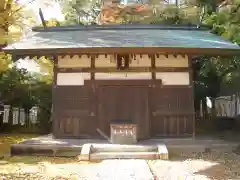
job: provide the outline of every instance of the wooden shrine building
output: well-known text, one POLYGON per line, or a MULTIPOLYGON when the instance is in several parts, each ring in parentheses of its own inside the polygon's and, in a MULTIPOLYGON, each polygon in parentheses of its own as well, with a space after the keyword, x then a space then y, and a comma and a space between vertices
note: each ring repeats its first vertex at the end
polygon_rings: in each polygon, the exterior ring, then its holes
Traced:
POLYGON ((25 57, 46 56, 53 59, 54 65, 53 100, 53 136, 58 137, 73 137, 77 138, 86 137, 100 137, 99 131, 110 136, 110 125, 112 121, 118 122, 127 121, 137 125, 137 139, 143 139, 160 136, 165 137, 173 137, 194 136, 195 132, 193 88, 191 61, 192 56, 203 55, 233 55, 239 52, 239 46, 224 40, 203 28, 173 26, 147 25, 111 25, 99 26, 81 26, 44 28, 40 27, 33 28, 32 32, 21 40, 5 48, 5 52, 12 54, 15 60, 25 57))

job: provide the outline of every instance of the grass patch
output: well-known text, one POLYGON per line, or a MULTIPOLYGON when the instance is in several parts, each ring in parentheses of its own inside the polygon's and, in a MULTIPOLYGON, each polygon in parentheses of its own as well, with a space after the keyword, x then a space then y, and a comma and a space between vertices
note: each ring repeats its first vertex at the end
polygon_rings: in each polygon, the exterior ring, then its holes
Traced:
POLYGON ((15 144, 23 141, 27 139, 30 139, 38 136, 39 135, 29 134, 0 134, 0 157, 6 155, 10 154, 10 148, 11 144, 15 144))

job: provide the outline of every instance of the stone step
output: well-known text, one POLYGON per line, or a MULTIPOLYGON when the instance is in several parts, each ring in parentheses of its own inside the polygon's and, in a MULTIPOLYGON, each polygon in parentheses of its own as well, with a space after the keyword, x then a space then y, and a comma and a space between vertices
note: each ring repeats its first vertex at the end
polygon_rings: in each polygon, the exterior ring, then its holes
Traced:
POLYGON ((153 160, 155 159, 159 159, 159 153, 157 152, 96 152, 98 153, 94 153, 90 154, 90 161, 102 160, 111 159, 149 159, 153 160))
POLYGON ((33 145, 29 144, 15 144, 11 145, 11 155, 13 156, 24 155, 31 156, 29 155, 36 156, 48 156, 67 157, 74 157, 78 155, 82 148, 82 146, 77 146, 73 147, 67 146, 46 145, 42 145, 36 144, 33 145))
POLYGON ((92 144, 91 151, 92 153, 103 152, 154 152, 158 151, 158 147, 156 146, 150 146, 134 145, 127 145, 111 144, 92 144))

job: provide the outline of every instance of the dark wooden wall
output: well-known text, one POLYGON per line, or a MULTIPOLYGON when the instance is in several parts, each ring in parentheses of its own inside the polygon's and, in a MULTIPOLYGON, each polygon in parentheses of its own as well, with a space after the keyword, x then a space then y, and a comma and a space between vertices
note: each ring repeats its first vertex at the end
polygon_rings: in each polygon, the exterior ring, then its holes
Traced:
POLYGON ((55 89, 56 95, 56 101, 54 102, 55 108, 55 114, 57 130, 57 136, 72 137, 78 137, 82 136, 83 137, 96 136, 96 130, 97 126, 96 121, 96 95, 93 88, 89 84, 84 86, 59 86, 55 89))
POLYGON ((187 86, 177 87, 178 86, 163 87, 158 87, 150 89, 151 115, 151 135, 154 136, 188 136, 193 134, 194 124, 193 100, 192 97, 192 88, 187 86))
POLYGON ((194 126, 194 121, 192 92, 192 88, 189 86, 163 86, 156 80, 146 80, 140 81, 134 80, 110 81, 112 80, 102 81, 100 80, 96 81, 92 80, 85 83, 84 86, 59 86, 55 88, 56 101, 54 102, 55 110, 56 131, 55 136, 62 137, 94 137, 99 136, 96 130, 98 128, 108 135, 110 134, 110 120, 119 119, 131 119, 138 124, 138 135, 139 139, 143 139, 151 137, 162 136, 173 137, 188 136, 193 134, 194 126))

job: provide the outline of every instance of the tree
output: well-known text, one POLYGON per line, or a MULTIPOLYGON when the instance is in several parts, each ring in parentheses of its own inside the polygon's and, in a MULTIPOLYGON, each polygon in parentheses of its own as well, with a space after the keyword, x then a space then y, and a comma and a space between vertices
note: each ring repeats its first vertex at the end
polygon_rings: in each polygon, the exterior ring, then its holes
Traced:
POLYGON ((25 7, 20 5, 15 1, 11 0, 3 0, 0 2, 0 72, 8 69, 9 64, 11 64, 11 56, 5 55, 1 50, 3 48, 8 44, 20 39, 23 29, 26 24, 25 22, 26 22, 31 15, 31 11, 25 11, 27 10, 23 8, 25 7))
POLYGON ((232 5, 224 8, 222 6, 222 10, 220 12, 216 13, 214 13, 206 18, 205 23, 213 27, 212 32, 222 36, 230 40, 235 43, 240 44, 240 2, 239 0, 235 0, 232 5))
MULTIPOLYGON (((215 111, 214 102, 216 97, 223 95, 232 95, 240 90, 239 83, 240 57, 196 57, 194 61, 194 69, 195 91, 195 99, 197 104, 207 96, 212 98, 213 104, 213 114, 215 111)), ((226 39, 230 40, 235 43, 240 44, 240 10, 239 12, 240 0, 233 0, 229 5, 225 4, 221 1, 218 1, 218 11, 214 12, 206 13, 202 22, 212 27, 212 32, 218 35, 222 36, 226 39)))
POLYGON ((14 20, 14 16, 12 15, 11 10, 13 2, 13 0, 10 0, 6 1, 4 0, 0 2, 0 72, 3 71, 5 71, 8 67, 9 63, 9 59, 2 51, 1 53, 1 49, 7 45, 7 41, 8 29, 10 25, 14 20))
POLYGON ((240 76, 239 72, 240 68, 240 58, 236 56, 230 57, 214 57, 202 56, 198 56, 193 59, 193 64, 194 76, 193 76, 195 87, 195 100, 199 103, 200 100, 204 100, 206 97, 210 97, 212 101, 213 107, 213 111, 215 111, 215 100, 218 96, 223 95, 233 95, 230 93, 235 93, 240 90, 240 86, 238 85, 237 80, 240 76))
POLYGON ((182 8, 177 7, 174 5, 168 5, 163 9, 159 9, 157 14, 154 19, 151 23, 156 24, 170 24, 168 25, 177 24, 187 24, 192 23, 186 19, 188 19, 187 15, 182 8))
POLYGON ((73 0, 65 3, 64 2, 63 9, 63 13, 65 16, 65 24, 69 25, 80 24, 91 24, 96 22, 96 19, 99 13, 100 6, 100 2, 97 0, 73 0))

